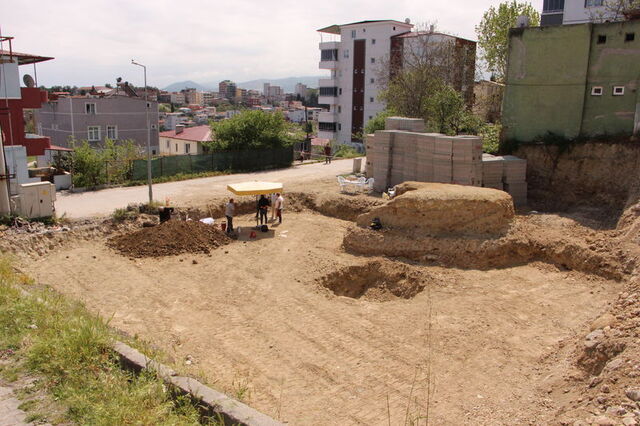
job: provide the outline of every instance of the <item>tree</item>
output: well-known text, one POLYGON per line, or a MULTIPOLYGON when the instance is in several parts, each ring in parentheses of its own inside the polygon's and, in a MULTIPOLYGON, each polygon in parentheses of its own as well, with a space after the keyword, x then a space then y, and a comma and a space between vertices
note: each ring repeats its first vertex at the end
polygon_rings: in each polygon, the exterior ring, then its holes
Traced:
POLYGON ((475 47, 468 51, 471 47, 457 47, 453 40, 444 39, 436 33, 434 25, 420 24, 416 37, 407 38, 401 52, 401 65, 396 61, 400 58, 392 53, 392 57, 381 60, 377 75, 378 86, 380 90, 379 97, 386 103, 388 108, 398 115, 417 118, 426 118, 425 101, 443 84, 452 84, 470 79, 467 73, 475 71, 475 47), (420 28, 429 28, 424 31, 420 28))
POLYGON ((392 115, 392 111, 386 110, 379 113, 372 119, 368 121, 364 129, 365 134, 372 134, 379 130, 385 130, 385 122, 386 118, 392 115))
POLYGON ((608 20, 615 21, 622 21, 631 18, 632 16, 636 18, 640 16, 640 0, 604 0, 602 8, 592 8, 590 14, 592 19, 596 21, 604 22, 608 20))
POLYGON ((506 73, 509 37, 509 30, 516 26, 517 17, 525 15, 529 18, 531 26, 538 26, 540 22, 540 16, 536 9, 528 2, 520 2, 516 0, 501 3, 497 8, 491 6, 484 14, 482 20, 476 28, 476 32, 478 39, 478 45, 481 50, 481 59, 485 62, 487 71, 492 72, 498 81, 503 81, 506 73))
POLYGON ((229 119, 212 123, 212 130, 215 135, 215 140, 208 145, 214 150, 237 150, 270 149, 288 146, 294 142, 294 137, 290 136, 291 125, 287 123, 284 116, 281 112, 269 113, 258 110, 247 110, 229 119))

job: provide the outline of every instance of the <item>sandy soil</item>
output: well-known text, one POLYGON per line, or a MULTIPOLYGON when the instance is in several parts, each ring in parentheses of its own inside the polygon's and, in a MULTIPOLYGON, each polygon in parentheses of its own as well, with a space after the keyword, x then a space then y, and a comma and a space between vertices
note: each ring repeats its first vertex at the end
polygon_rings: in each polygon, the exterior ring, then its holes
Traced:
MULTIPOLYGON (((155 259, 128 259, 109 249, 101 238, 79 242, 22 265, 40 282, 86 302, 91 309, 111 318, 113 326, 157 344, 181 365, 188 357, 194 363, 183 367, 194 374, 205 374, 212 385, 233 394, 246 384, 250 390, 246 401, 257 409, 292 424, 397 424, 429 416, 429 424, 548 424, 559 402, 547 395, 548 378, 562 375, 563 364, 548 361, 576 334, 588 334, 590 323, 609 308, 622 284, 575 272, 564 271, 543 263, 483 271, 426 266, 348 254, 341 248, 348 222, 309 212, 287 213, 272 238, 235 242, 208 255, 184 255, 155 259), (404 293, 408 298, 386 293, 384 285, 358 298, 337 296, 327 287, 327 276, 360 280, 357 268, 344 275, 335 272, 372 262, 384 263, 383 275, 396 268, 409 277, 418 272, 424 278, 421 291, 404 293)), ((250 216, 237 220, 250 224, 250 216)))

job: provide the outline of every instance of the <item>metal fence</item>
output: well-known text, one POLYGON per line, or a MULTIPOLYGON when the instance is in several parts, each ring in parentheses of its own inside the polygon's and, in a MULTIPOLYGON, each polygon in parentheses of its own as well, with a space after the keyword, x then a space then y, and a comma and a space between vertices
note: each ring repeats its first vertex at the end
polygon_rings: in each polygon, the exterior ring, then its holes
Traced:
MULTIPOLYGON (((289 167, 293 161, 293 147, 268 150, 234 151, 214 152, 209 154, 195 155, 161 156, 151 160, 152 174, 155 177, 197 173, 213 171, 253 171, 278 168, 289 167)), ((147 163, 145 159, 133 160, 132 167, 132 180, 144 180, 147 176, 147 163)))

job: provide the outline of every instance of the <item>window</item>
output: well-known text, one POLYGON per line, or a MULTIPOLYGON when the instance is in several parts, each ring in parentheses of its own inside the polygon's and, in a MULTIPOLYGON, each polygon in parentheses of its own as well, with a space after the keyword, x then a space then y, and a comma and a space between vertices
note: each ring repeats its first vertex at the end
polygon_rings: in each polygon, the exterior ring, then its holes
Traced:
POLYGON ((544 0, 543 3, 543 12, 547 12, 562 11, 564 10, 564 0, 544 0))
POLYGON ((178 152, 178 145, 176 142, 175 147, 175 152, 178 152))
POLYGON ((341 113, 341 107, 339 104, 338 109, 338 113, 341 113))
POLYGON ((190 143, 186 143, 185 146, 185 153, 188 154, 190 153, 190 143))
POLYGON ((86 114, 96 114, 96 104, 94 103, 85 103, 85 108, 86 114))
POLYGON ((374 117, 371 116, 369 116, 368 119, 370 120, 374 117))
POLYGON ((349 58, 349 50, 347 49, 346 48, 343 52, 343 57, 345 58, 349 58))
POLYGON ((351 33, 351 38, 354 39, 356 38, 356 30, 352 30, 351 33))
POLYGON ((170 140, 166 140, 166 148, 169 149, 170 149, 170 140))
POLYGON ((89 126, 88 129, 88 141, 100 141, 100 127, 98 126, 89 126))
POLYGON ((624 95, 625 86, 614 86, 613 89, 613 95, 616 96, 620 96, 624 95))
POLYGON ((371 42, 372 45, 375 45, 376 43, 376 39, 372 39, 371 42))
POLYGON ((375 81, 375 79, 373 78, 372 79, 371 77, 370 82, 372 85, 375 81))
POLYGON ((375 58, 370 58, 370 61, 372 64, 375 63, 375 58))
POLYGON ((325 49, 321 50, 321 61, 336 61, 338 58, 338 49, 325 49))
POLYGON ((117 132, 117 126, 113 125, 107 125, 107 138, 108 138, 112 140, 117 140, 118 137, 117 132))
POLYGON ((591 7, 603 6, 604 0, 585 0, 585 3, 584 8, 591 7))
POLYGON ((596 86, 592 87, 591 95, 594 96, 601 96, 603 93, 603 87, 599 86, 596 86))
POLYGON ((394 32, 396 29, 395 25, 393 28, 394 32))
POLYGON ((338 94, 341 95, 342 95, 342 88, 339 88, 338 90, 338 94))
POLYGON ((374 102, 374 97, 370 97, 370 102, 374 102))
POLYGON ((364 28, 362 30, 364 34, 366 32, 366 28, 364 28))
POLYGON ((625 38, 625 42, 630 42, 635 40, 635 33, 626 33, 625 38))
POLYGON ((146 104, 147 109, 148 108, 152 107, 151 106, 151 105, 148 101, 146 104))
POLYGON ((338 130, 341 131, 341 123, 338 123, 337 126, 338 130))
POLYGON ((605 44, 607 39, 607 36, 605 35, 598 35, 597 44, 605 44))

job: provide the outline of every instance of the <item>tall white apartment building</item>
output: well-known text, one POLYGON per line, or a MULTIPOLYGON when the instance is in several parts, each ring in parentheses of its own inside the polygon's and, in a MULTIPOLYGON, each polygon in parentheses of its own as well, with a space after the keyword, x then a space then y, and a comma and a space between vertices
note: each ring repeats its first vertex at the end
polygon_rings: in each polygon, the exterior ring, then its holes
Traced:
POLYGON ((403 22, 392 20, 374 20, 356 22, 343 25, 334 25, 318 30, 321 34, 322 40, 320 44, 321 58, 319 68, 331 71, 329 78, 319 80, 319 93, 318 104, 329 105, 329 111, 319 113, 319 137, 333 140, 341 144, 360 143, 356 135, 361 134, 367 122, 385 109, 386 105, 378 98, 379 86, 378 79, 381 74, 390 72, 389 63, 402 68, 406 52, 427 41, 436 43, 451 42, 454 63, 450 71, 449 81, 455 89, 461 92, 470 106, 473 98, 476 42, 449 35, 430 31, 412 31, 413 25, 407 20, 403 22))
POLYGON ((561 25, 576 24, 592 22, 602 22, 612 20, 616 20, 615 14, 611 8, 606 7, 607 2, 612 3, 612 0, 543 0, 543 8, 541 16, 541 26, 561 25))

